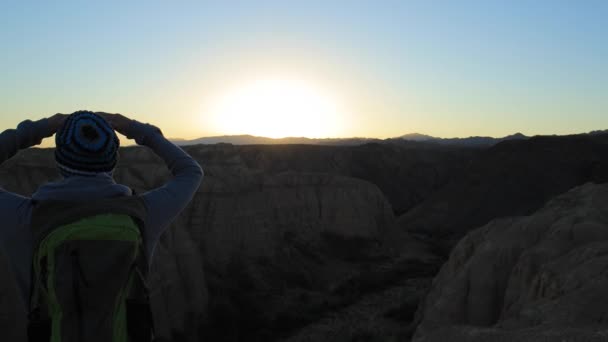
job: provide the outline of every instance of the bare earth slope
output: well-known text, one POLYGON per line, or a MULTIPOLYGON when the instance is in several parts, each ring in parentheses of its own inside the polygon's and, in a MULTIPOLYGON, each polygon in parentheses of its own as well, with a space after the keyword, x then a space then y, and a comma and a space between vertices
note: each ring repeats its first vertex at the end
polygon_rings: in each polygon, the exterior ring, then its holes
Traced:
POLYGON ((608 185, 586 184, 556 198, 531 216, 495 220, 483 227, 473 231, 459 242, 433 282, 432 288, 418 312, 419 325, 414 342, 451 341, 606 341, 608 337, 608 275, 605 271, 608 267, 608 185))

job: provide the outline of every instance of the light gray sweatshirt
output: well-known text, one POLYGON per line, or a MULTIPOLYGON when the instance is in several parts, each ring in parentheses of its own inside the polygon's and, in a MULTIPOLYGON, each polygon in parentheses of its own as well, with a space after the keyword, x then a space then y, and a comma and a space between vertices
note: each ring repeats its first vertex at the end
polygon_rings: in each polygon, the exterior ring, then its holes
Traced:
MULTIPOLYGON (((30 198, 6 191, 0 187, 0 246, 8 260, 14 274, 25 306, 29 301, 33 248, 33 239, 29 226, 31 218, 33 200, 63 200, 80 201, 133 195, 129 187, 115 183, 110 173, 104 173, 93 177, 81 176, 70 176, 58 181, 42 185, 30 198)), ((186 206, 193 197, 202 180, 203 172, 199 164, 182 149, 165 139, 157 127, 132 120, 126 133, 127 138, 135 139, 137 144, 147 146, 163 159, 174 176, 164 186, 148 191, 142 195, 147 211, 145 222, 144 242, 148 260, 152 260, 152 255, 162 233, 186 206)), ((41 143, 42 139, 53 135, 47 118, 35 122, 28 120, 21 122, 16 129, 9 129, 0 134, 0 163, 14 156, 18 151, 41 143)))

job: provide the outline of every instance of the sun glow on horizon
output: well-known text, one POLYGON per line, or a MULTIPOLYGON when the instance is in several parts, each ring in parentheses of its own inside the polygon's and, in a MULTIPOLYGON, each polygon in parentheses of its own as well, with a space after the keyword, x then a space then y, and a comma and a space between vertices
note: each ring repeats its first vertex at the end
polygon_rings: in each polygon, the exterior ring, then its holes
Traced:
POLYGON ((222 134, 248 134, 273 138, 296 137, 321 138, 339 135, 344 129, 343 111, 335 99, 318 87, 310 83, 297 80, 275 79, 263 79, 254 81, 230 90, 218 98, 211 106, 209 110, 216 130, 222 134))

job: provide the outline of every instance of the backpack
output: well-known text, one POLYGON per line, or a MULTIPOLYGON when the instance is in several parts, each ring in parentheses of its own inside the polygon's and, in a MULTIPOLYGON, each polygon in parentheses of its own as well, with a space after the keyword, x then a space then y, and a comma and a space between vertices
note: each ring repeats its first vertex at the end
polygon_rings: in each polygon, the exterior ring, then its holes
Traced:
POLYGON ((32 286, 28 319, 28 338, 30 342, 151 342, 153 329, 146 279, 148 267, 143 246, 143 219, 145 215, 145 205, 138 195, 78 203, 65 201, 43 201, 34 203, 30 225, 34 241, 34 252, 32 270, 32 286))

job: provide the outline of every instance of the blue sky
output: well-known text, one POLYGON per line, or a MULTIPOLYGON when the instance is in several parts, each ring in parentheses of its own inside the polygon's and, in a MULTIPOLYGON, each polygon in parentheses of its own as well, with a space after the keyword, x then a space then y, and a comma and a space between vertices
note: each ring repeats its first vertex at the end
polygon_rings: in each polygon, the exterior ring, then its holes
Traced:
POLYGON ((1 1, 0 9, 0 129, 10 128, 26 118, 41 118, 57 112, 67 113, 80 109, 120 112, 161 127, 166 135, 188 137, 228 134, 211 123, 208 104, 230 89, 258 78, 304 78, 344 105, 340 125, 334 136, 392 137, 415 131, 438 136, 505 135, 519 131, 528 134, 563 134, 608 129, 608 1, 336 1, 163 1, 68 1, 1 1))

